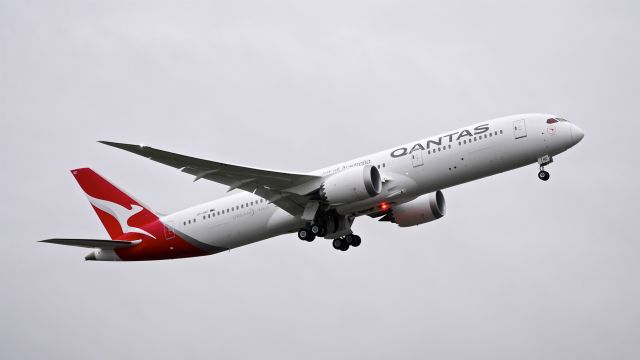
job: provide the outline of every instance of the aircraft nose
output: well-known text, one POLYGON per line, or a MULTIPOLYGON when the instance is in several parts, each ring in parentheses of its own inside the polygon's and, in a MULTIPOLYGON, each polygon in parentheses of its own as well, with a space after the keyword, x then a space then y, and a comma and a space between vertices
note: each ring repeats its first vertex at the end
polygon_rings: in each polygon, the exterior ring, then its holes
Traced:
POLYGON ((584 131, 580 128, 574 124, 573 123, 571 129, 572 139, 575 145, 576 144, 582 140, 584 136, 584 131))

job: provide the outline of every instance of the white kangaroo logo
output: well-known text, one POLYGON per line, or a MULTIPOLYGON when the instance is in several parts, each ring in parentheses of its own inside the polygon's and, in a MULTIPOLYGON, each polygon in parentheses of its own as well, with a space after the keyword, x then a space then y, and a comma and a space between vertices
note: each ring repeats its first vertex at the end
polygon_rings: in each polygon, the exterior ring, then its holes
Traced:
POLYGON ((128 225, 128 220, 133 216, 143 210, 143 208, 137 205, 131 205, 131 210, 124 207, 119 204, 101 199, 91 197, 87 193, 87 196, 91 204, 97 208, 113 216, 119 223, 123 233, 139 233, 156 239, 153 235, 142 229, 128 225))

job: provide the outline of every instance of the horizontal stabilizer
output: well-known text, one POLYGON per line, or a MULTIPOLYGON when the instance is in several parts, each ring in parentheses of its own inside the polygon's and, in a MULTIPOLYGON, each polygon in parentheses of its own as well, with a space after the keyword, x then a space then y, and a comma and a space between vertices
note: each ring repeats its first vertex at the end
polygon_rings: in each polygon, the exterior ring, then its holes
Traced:
POLYGON ((98 248, 106 250, 110 250, 131 247, 141 243, 141 240, 131 241, 108 240, 98 239, 67 239, 55 238, 53 239, 41 240, 40 242, 50 243, 64 245, 81 247, 88 248, 98 248))

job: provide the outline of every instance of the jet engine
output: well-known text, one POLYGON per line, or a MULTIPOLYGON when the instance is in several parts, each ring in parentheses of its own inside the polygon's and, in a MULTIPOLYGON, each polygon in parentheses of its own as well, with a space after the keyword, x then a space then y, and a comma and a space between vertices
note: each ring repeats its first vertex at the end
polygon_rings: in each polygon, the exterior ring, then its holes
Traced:
POLYGON ((381 221, 390 221, 402 227, 406 227, 423 224, 440 218, 444 216, 446 211, 446 205, 444 195, 439 190, 434 193, 423 195, 409 202, 393 206, 389 214, 382 218, 381 221))
POLYGON ((380 194, 382 187, 381 175, 376 167, 371 165, 361 167, 357 167, 351 168, 331 176, 324 182, 320 190, 322 196, 331 204, 339 204, 350 203, 366 199, 380 194))

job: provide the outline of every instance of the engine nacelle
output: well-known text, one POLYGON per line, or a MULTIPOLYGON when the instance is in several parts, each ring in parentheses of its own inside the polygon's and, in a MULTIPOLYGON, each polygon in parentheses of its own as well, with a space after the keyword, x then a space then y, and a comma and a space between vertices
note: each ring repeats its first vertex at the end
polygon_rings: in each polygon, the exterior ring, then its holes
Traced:
POLYGON ((324 198, 332 204, 341 204, 354 202, 366 199, 380 194, 382 187, 382 182, 380 174, 376 166, 368 165, 361 168, 352 168, 331 176, 324 182, 321 189, 321 193, 324 198))
POLYGON ((444 216, 446 211, 446 205, 444 195, 439 190, 434 193, 423 195, 409 202, 394 206, 391 211, 391 221, 395 223, 401 227, 405 227, 417 225, 429 222, 440 218, 444 216))

